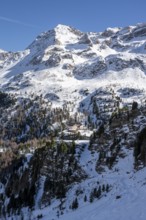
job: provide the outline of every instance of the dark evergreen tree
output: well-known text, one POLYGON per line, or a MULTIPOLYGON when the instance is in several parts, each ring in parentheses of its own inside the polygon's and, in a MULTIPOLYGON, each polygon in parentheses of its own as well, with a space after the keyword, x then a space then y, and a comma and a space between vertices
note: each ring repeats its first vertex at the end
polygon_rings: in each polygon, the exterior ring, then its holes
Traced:
POLYGON ((87 196, 85 194, 84 198, 84 202, 88 201, 87 200, 87 196))
POLYGON ((78 208, 79 203, 78 205, 78 199, 76 197, 75 199, 72 203, 72 208, 73 210, 78 208))
POLYGON ((105 190, 105 185, 103 183, 102 188, 103 193, 105 190))
POLYGON ((136 110, 138 107, 138 103, 135 101, 133 101, 132 106, 132 110, 136 110))
POLYGON ((106 192, 109 192, 109 188, 110 188, 108 183, 106 186, 106 192))
POLYGON ((93 191, 91 191, 89 199, 89 200, 91 204, 94 200, 94 195, 93 191))

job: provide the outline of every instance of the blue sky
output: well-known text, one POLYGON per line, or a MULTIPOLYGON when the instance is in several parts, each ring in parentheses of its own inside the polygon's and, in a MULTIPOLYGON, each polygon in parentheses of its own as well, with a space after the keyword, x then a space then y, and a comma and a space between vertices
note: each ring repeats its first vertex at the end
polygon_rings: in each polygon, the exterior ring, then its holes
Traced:
POLYGON ((26 48, 36 37, 40 33, 51 29, 58 24, 64 24, 72 26, 83 31, 96 31, 96 32, 105 30, 108 27, 122 27, 130 25, 133 25, 137 23, 146 22, 146 0, 0 0, 0 48, 5 50, 12 51, 22 50, 26 48))

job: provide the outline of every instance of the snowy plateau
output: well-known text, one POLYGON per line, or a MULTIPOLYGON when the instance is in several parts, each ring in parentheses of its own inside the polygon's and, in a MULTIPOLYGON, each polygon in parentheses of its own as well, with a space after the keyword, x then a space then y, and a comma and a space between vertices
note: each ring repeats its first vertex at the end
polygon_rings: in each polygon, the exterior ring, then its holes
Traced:
POLYGON ((107 28, 104 32, 94 33, 84 33, 72 27, 59 24, 53 29, 39 35, 24 51, 12 52, 0 50, 0 220, 35 220, 39 219, 46 220, 125 220, 146 220, 146 199, 146 23, 141 23, 136 25, 123 28, 107 28))

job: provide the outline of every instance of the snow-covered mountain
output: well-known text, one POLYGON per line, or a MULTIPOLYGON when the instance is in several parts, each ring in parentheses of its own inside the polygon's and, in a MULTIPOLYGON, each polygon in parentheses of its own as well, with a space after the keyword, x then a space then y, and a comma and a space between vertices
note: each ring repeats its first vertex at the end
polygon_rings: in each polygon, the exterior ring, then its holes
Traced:
POLYGON ((19 93, 31 93, 35 92, 45 94, 52 92, 58 96, 60 102, 71 99, 68 94, 76 90, 76 96, 80 95, 79 90, 86 87, 92 91, 98 88, 96 87, 112 84, 119 84, 125 87, 139 87, 145 90, 145 75, 146 63, 145 59, 146 55, 146 24, 139 24, 136 26, 131 26, 124 28, 109 28, 103 32, 97 33, 84 33, 68 26, 63 25, 59 25, 52 30, 43 33, 36 38, 36 39, 25 51, 16 53, 0 51, 0 60, 1 68, 0 72, 1 88, 4 91, 13 91, 19 93))
POLYGON ((82 219, 101 220, 111 219, 116 220, 145 220, 146 216, 145 206, 146 196, 145 192, 146 154, 146 63, 146 23, 122 28, 107 28, 104 32, 96 33, 91 32, 85 33, 71 27, 63 25, 58 25, 53 29, 39 35, 24 51, 15 52, 0 51, 0 168, 0 219, 21 219, 68 220, 82 219))

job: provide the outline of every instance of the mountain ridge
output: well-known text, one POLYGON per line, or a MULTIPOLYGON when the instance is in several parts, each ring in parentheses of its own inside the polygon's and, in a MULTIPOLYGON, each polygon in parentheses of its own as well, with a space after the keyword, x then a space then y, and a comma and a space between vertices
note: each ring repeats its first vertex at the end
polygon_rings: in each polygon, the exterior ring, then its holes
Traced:
MULTIPOLYGON (((106 76, 111 75, 110 80, 116 76, 115 72, 124 71, 124 69, 128 72, 129 67, 129 72, 134 68, 135 68, 138 79, 142 81, 145 77, 145 51, 146 45, 144 40, 145 30, 145 24, 139 24, 136 26, 131 26, 124 28, 107 28, 104 32, 94 33, 90 32, 86 33, 81 32, 69 26, 59 25, 53 29, 42 34, 37 37, 24 52, 12 53, 8 53, 4 56, 5 52, 0 54, 5 58, 1 59, 1 69, 0 76, 5 85, 5 89, 9 91, 13 90, 22 92, 25 91, 25 86, 20 87, 18 80, 16 83, 16 77, 15 75, 16 69, 23 81, 29 81, 31 86, 27 86, 27 91, 33 91, 33 87, 38 87, 37 83, 41 84, 42 78, 39 79, 37 72, 41 72, 39 75, 46 75, 44 79, 44 85, 49 79, 49 74, 47 78, 47 73, 49 71, 51 76, 56 74, 56 70, 58 73, 56 78, 56 82, 61 79, 57 79, 60 74, 64 84, 69 80, 75 80, 78 85, 79 80, 92 79, 98 80, 103 78, 104 81, 107 81, 106 76), (14 79, 8 80, 7 75, 14 76, 14 79), (143 33, 141 39, 137 38, 139 33, 143 33), (137 37, 134 37, 135 32, 137 37), (65 76, 72 76, 69 78, 65 76), (133 35, 133 40, 131 39, 133 35)), ((39 90, 43 90, 41 85, 39 90)), ((117 75, 117 81, 119 76, 117 75)), ((47 91, 43 91, 45 94, 47 91)), ((125 81, 126 83, 126 76, 125 81)))

